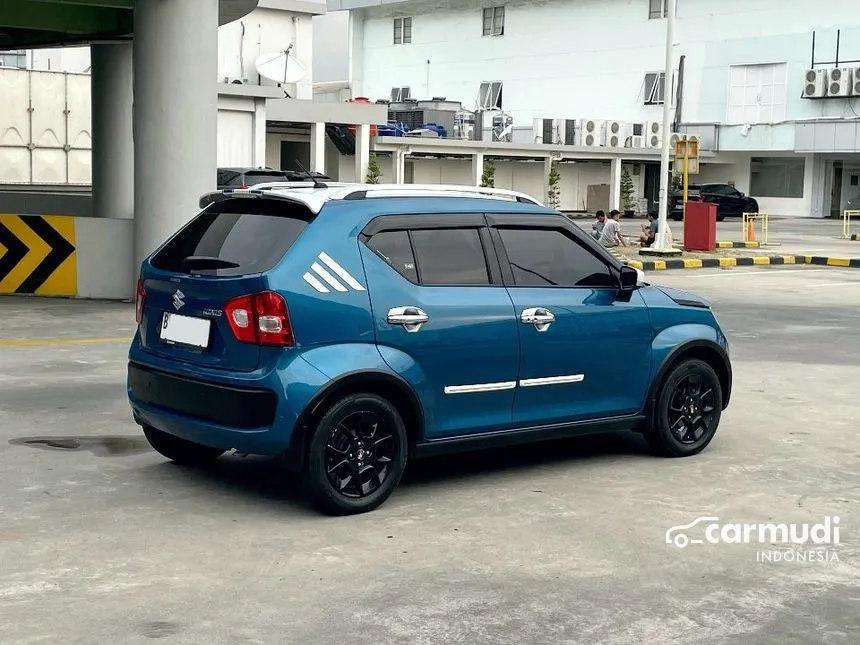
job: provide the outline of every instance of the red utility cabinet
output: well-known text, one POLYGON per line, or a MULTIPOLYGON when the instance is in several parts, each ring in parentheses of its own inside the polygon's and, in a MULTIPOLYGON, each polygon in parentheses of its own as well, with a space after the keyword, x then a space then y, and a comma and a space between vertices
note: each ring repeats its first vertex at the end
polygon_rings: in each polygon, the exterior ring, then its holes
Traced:
POLYGON ((683 232, 684 251, 714 251, 716 247, 716 226, 717 204, 706 202, 687 202, 684 219, 683 232))

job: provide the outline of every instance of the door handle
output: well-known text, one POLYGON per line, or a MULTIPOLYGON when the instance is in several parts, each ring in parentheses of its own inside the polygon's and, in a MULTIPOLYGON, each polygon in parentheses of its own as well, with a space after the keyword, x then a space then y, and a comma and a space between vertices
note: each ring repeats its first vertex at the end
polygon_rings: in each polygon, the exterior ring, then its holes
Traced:
POLYGON ((411 306, 392 307, 388 312, 387 321, 393 325, 403 325, 407 332, 413 333, 419 331, 423 325, 429 321, 429 317, 424 311, 417 307, 411 306))
POLYGON ((538 332, 544 332, 548 330, 550 325, 555 321, 555 317, 553 313, 546 308, 542 307, 536 307, 523 310, 520 319, 523 324, 533 324, 538 332))

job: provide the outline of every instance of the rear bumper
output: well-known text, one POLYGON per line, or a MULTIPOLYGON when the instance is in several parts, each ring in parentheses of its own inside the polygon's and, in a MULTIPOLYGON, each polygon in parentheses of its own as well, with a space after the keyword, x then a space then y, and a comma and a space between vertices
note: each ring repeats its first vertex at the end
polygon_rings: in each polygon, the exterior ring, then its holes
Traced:
POLYGON ((283 453, 289 446, 292 426, 285 427, 278 419, 278 400, 274 390, 238 388, 171 374, 131 361, 128 366, 127 390, 135 421, 140 425, 146 425, 193 442, 226 450, 233 449, 250 454, 275 455, 283 453))
POLYGON ((273 391, 266 389, 231 387, 170 374, 131 361, 128 366, 128 386, 130 394, 136 402, 155 408, 169 410, 198 421, 217 424, 244 430, 273 426, 277 408, 277 397, 273 391))

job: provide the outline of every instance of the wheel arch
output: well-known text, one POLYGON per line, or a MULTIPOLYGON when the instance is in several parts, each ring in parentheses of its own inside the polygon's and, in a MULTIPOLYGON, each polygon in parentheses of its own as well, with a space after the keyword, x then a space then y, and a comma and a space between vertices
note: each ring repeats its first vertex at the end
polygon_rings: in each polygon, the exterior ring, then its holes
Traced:
POLYGON ((661 386, 672 368, 682 361, 688 359, 700 359, 710 365, 716 373, 719 379, 723 395, 723 411, 727 408, 731 397, 732 381, 732 369, 728 354, 718 343, 705 339, 693 339, 679 344, 666 355, 660 365, 650 386, 646 403, 645 413, 650 418, 661 386))
POLYGON ((330 381, 313 396, 297 419, 291 439, 290 450, 290 465, 297 470, 303 468, 306 461, 308 441, 315 427, 315 422, 333 402, 350 394, 363 393, 375 394, 384 398, 397 408, 403 418, 406 428, 409 447, 409 457, 413 455, 413 447, 422 440, 424 432, 424 412, 420 400, 410 385, 398 375, 378 369, 362 369, 343 374, 330 381))

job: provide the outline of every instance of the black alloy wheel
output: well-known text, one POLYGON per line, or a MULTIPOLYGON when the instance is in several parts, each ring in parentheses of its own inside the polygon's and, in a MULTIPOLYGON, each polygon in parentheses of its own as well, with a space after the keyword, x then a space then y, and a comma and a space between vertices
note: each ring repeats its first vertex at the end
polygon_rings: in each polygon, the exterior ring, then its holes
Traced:
POLYGON ((307 494, 321 510, 334 515, 343 515, 367 512, 383 504, 398 485, 404 471, 407 458, 407 434, 401 414, 389 401, 375 394, 352 394, 334 402, 321 417, 310 440, 307 463, 304 474, 304 482, 307 494))
POLYGON ((375 411, 363 410, 347 415, 333 430, 326 445, 325 459, 327 476, 331 485, 342 495, 352 498, 366 497, 379 489, 391 474, 396 448, 395 431, 384 416, 375 411))
POLYGON ((690 456, 701 452, 713 439, 720 421, 723 404, 723 396, 719 379, 711 366, 702 360, 686 359, 674 366, 663 382, 657 397, 651 426, 646 433, 646 438, 653 449, 662 456, 677 457, 690 456))

